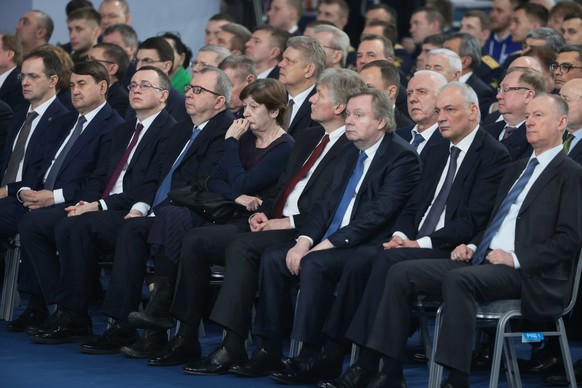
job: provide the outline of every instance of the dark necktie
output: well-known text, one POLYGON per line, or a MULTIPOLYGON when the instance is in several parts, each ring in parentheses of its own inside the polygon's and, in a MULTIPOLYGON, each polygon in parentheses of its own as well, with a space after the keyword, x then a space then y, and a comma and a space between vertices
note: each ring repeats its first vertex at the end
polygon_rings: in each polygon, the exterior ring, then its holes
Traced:
POLYGON ((103 192, 101 198, 106 198, 110 193, 117 181, 129 159, 131 153, 135 147, 138 141, 141 132, 143 128, 143 124, 138 123, 136 127, 132 138, 129 144, 124 153, 118 162, 103 192))
POLYGON ((300 181, 304 178, 316 162, 320 157, 326 146, 329 142, 329 135, 326 134, 312 152, 310 156, 301 168, 297 172, 281 192, 272 212, 272 218, 281 218, 283 213, 284 207, 288 197, 298 183, 300 181))
POLYGON ((290 99, 288 103, 287 109, 284 116, 284 121, 283 130, 288 131, 292 116, 294 103, 293 99, 290 99))
POLYGON ((572 133, 569 133, 566 139, 563 144, 564 151, 565 151, 567 155, 569 153, 571 144, 575 137, 572 133))
POLYGON ((505 128, 505 132, 503 136, 502 140, 505 140, 510 137, 512 133, 516 130, 517 130, 518 127, 517 127, 506 125, 505 128))
POLYGON ((437 225, 442 213, 444 210, 449 193, 453 184, 457 168, 457 159, 460 152, 459 148, 452 146, 450 149, 450 154, 448 170, 443 184, 433 203, 418 232, 418 237, 423 237, 428 235, 434 231, 437 225))
POLYGON ((414 136, 414 138, 411 144, 414 148, 416 150, 418 150, 418 146, 423 142, 425 141, 424 137, 419 133, 415 133, 414 136))
POLYGON ((172 176, 175 171, 182 161, 187 153, 193 142, 200 132, 200 129, 196 126, 194 126, 192 133, 182 153, 178 157, 167 174, 162 181, 156 193, 153 203, 152 208, 153 208, 166 199, 169 192, 171 188, 171 184, 172 176))
POLYGON ((536 158, 532 158, 529 162, 524 172, 514 185, 500 205, 492 220, 485 231, 482 239, 472 259, 471 264, 474 265, 478 265, 482 263, 485 257, 485 254, 490 245, 493 238, 497 232, 508 214, 511 207, 515 202, 527 184, 539 162, 536 158))
POLYGON ((355 191, 358 183, 363 175, 365 162, 367 156, 365 152, 360 152, 359 158, 352 174, 347 184, 339 204, 333 218, 327 231, 322 239, 322 241, 338 230, 340 226, 351 200, 357 193, 355 191))
POLYGON ((1 187, 9 183, 15 183, 20 164, 24 157, 26 142, 29 136, 32 126, 32 122, 38 115, 36 111, 32 111, 27 114, 25 122, 19 133, 16 143, 10 157, 6 171, 1 183, 1 187))
POLYGON ((81 134, 83 128, 83 124, 87 121, 85 117, 81 115, 78 120, 76 125, 68 141, 54 162, 47 177, 45 181, 44 188, 48 190, 53 190, 58 174, 67 155, 70 150, 78 138, 81 134))

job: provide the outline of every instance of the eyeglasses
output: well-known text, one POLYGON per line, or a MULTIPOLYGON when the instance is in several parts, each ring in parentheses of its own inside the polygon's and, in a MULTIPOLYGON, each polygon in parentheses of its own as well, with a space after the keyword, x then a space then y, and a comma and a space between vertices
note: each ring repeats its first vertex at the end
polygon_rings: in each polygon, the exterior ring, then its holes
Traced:
POLYGON ((557 69, 559 68, 561 73, 567 73, 572 69, 582 69, 582 66, 575 66, 571 64, 567 63, 552 63, 549 67, 550 71, 553 72, 557 69))
POLYGON ((191 90, 193 93, 198 95, 199 94, 203 91, 205 91, 212 94, 216 96, 221 96, 221 95, 215 92, 200 86, 196 85, 186 84, 184 87, 184 89, 186 93, 191 90))
POLYGON ((23 81, 28 77, 31 81, 35 81, 41 77, 40 75, 33 73, 18 73, 17 76, 18 80, 23 81))
POLYGON ((152 85, 152 84, 146 81, 143 82, 139 84, 135 83, 137 82, 132 82, 127 86, 128 90, 133 91, 134 91, 139 87, 141 91, 146 91, 150 89, 151 88, 156 89, 160 91, 162 91, 167 90, 160 87, 152 85))
POLYGON ((523 90, 527 90, 529 91, 532 89, 525 87, 509 87, 505 86, 507 87, 501 87, 497 88, 497 92, 501 94, 506 94, 510 92, 511 91, 523 90))

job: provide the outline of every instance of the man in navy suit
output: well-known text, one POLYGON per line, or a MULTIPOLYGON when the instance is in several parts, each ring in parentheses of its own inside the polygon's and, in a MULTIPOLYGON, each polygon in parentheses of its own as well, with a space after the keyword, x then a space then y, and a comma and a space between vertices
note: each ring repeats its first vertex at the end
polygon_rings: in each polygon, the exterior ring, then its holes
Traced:
POLYGON ((317 125, 317 123, 311 120, 310 113, 311 109, 309 99, 315 92, 315 84, 317 79, 325 67, 325 51, 319 42, 312 38, 304 36, 297 36, 289 39, 287 43, 287 48, 283 54, 283 58, 279 64, 280 71, 279 79, 287 89, 289 101, 289 117, 285 120, 288 127, 285 128, 290 135, 297 138, 302 129, 317 125))
POLYGON ((0 100, 5 101, 15 112, 24 107, 26 103, 18 76, 23 55, 22 48, 16 36, 4 34, 0 34, 0 46, 2 50, 7 53, 12 53, 12 56, 8 55, 4 55, 0 61, 0 100))
POLYGON ((281 60, 286 47, 287 41, 291 35, 288 32, 269 25, 262 25, 255 28, 252 34, 252 38, 245 43, 245 55, 255 62, 257 75, 257 78, 279 78, 279 69, 278 64, 281 60))
MULTIPOLYGON (((40 167, 32 184, 28 187, 22 187, 17 195, 29 211, 23 216, 18 225, 22 247, 22 262, 30 261, 31 256, 30 252, 49 250, 55 251, 54 241, 54 223, 65 214, 64 208, 78 199, 89 179, 105 179, 112 130, 123 122, 120 116, 107 105, 105 98, 109 79, 106 69, 99 62, 89 61, 75 65, 71 78, 72 101, 77 110, 62 116, 56 129, 47 134, 43 146, 46 150, 40 167)), ((35 296, 30 301, 30 309, 36 309, 46 314, 47 312, 37 281, 36 287, 27 291, 35 296)), ((98 198, 84 198, 90 201, 98 198)))
POLYGON ((486 228, 472 239, 469 245, 461 244, 450 253, 423 260, 407 261, 395 264, 385 278, 385 287, 375 319, 366 338, 358 342, 369 356, 360 357, 358 363, 350 370, 363 369, 361 375, 374 376, 369 384, 404 384, 402 360, 405 352, 411 316, 410 301, 418 293, 444 296, 443 320, 436 351, 435 361, 448 369, 449 373, 443 387, 469 387, 469 376, 476 323, 475 314, 476 302, 510 299, 521 299, 521 311, 526 319, 536 322, 552 321, 559 316, 570 300, 574 269, 582 238, 582 168, 563 153, 562 136, 567 124, 568 107, 561 97, 553 95, 535 97, 527 109, 527 136, 534 150, 530 158, 517 161, 509 165, 499 185, 490 221, 486 228), (382 371, 377 375, 377 360, 381 355, 384 363, 382 371))
MULTIPOLYGON (((292 337, 299 338, 313 334, 319 335, 333 297, 337 282, 345 264, 356 253, 358 245, 376 240, 383 235, 394 221, 414 189, 420 174, 420 159, 414 150, 401 138, 393 133, 395 128, 393 113, 388 96, 384 91, 368 88, 355 91, 348 101, 346 109, 346 137, 352 142, 346 146, 338 160, 331 185, 323 197, 315 204, 297 235, 297 242, 286 243, 271 248, 262 255, 259 276, 259 292, 257 310, 253 332, 261 338, 263 351, 272 359, 281 357, 281 346, 290 309, 289 291, 294 282, 300 281, 301 294, 295 317, 292 337), (328 274, 322 277, 322 271, 328 274)), ((313 379, 305 379, 294 371, 283 371, 270 374, 275 380, 290 383, 302 383, 313 379)), ((268 358, 257 353, 256 357, 268 358)), ((327 371, 322 369, 323 377, 327 371)))

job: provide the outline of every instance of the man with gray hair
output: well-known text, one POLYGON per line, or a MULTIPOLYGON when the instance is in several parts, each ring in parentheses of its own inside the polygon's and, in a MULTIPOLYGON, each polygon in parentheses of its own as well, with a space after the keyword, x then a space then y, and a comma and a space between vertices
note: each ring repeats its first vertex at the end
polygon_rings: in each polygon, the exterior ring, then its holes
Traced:
POLYGON ((193 74, 197 73, 201 69, 204 67, 209 66, 217 67, 220 62, 225 58, 232 54, 230 52, 227 48, 221 46, 215 45, 205 45, 199 49, 196 58, 192 60, 191 65, 193 74))
POLYGON ((527 52, 527 48, 531 47, 544 46, 550 47, 553 51, 557 53, 564 45, 568 44, 564 38, 564 36, 555 30, 551 28, 547 27, 540 27, 532 30, 528 33, 526 37, 525 42, 526 49, 523 50, 527 52))
POLYGON ((20 18, 16 26, 16 36, 22 46, 24 56, 41 46, 49 43, 51 37, 54 30, 54 24, 50 16, 44 12, 39 10, 33 10, 28 12, 20 18))
POLYGON ((427 70, 434 71, 441 74, 450 82, 458 81, 461 75, 462 69, 462 64, 461 59, 458 54, 451 50, 442 48, 438 48, 429 51, 426 55, 427 58, 425 68, 427 70))
POLYGON ((334 26, 326 25, 321 25, 314 27, 314 38, 321 43, 326 53, 326 68, 334 68, 338 69, 346 66, 346 61, 350 44, 350 40, 348 36, 345 32, 334 26))

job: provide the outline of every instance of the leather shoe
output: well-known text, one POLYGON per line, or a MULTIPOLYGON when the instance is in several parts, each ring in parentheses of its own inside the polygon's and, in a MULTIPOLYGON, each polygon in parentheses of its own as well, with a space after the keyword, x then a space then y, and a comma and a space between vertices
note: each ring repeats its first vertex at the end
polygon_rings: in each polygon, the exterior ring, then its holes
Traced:
POLYGON ((200 345, 195 341, 182 336, 178 334, 170 341, 168 343, 164 350, 147 361, 149 366, 169 366, 178 365, 193 361, 201 358, 201 352, 200 345))
POLYGON ((320 388, 361 388, 366 387, 369 381, 373 374, 369 373, 358 364, 354 364, 347 369, 340 377, 332 381, 324 382, 320 382, 319 385, 320 388))
POLYGON ((241 377, 260 377, 269 375, 271 372, 281 370, 283 366, 280 358, 268 353, 264 348, 259 348, 254 351, 250 360, 246 363, 232 366, 228 371, 228 372, 241 377))
POLYGON ((170 315, 166 316, 160 317, 149 315, 145 313, 137 312, 131 312, 128 317, 128 322, 134 326, 139 328, 150 329, 172 329, 175 325, 174 319, 170 315))
POLYGON ((92 335, 92 323, 90 317, 85 314, 81 314, 68 311, 58 311, 54 313, 58 315, 55 319, 51 319, 52 323, 50 326, 45 329, 41 329, 35 334, 30 337, 33 342, 48 344, 59 344, 82 341, 92 335))
MULTIPOLYGON (((560 386, 568 386, 569 382, 566 375, 565 374, 561 375, 553 375, 545 377, 543 381, 547 384, 551 385, 560 386)), ((582 360, 579 360, 574 363, 574 371, 576 380, 578 381, 582 380, 582 360)))
POLYGON ((518 360, 519 369, 524 371, 524 373, 539 374, 549 374, 553 372, 560 372, 563 368, 563 363, 561 359, 555 356, 553 352, 549 350, 545 349, 541 349, 534 352, 531 360, 518 360))
POLYGON ((492 361, 494 348, 494 343, 486 343, 481 346, 478 351, 473 354, 471 362, 471 370, 490 370, 492 365, 492 361))
POLYGON ((22 332, 26 330, 27 326, 31 325, 38 326, 42 324, 48 316, 48 312, 45 307, 45 309, 36 309, 27 307, 18 318, 12 321, 7 324, 7 330, 13 332, 22 332))
POLYGON ((127 357, 139 359, 150 358, 161 352, 168 343, 168 336, 166 330, 152 330, 146 329, 141 337, 136 342, 131 345, 121 347, 120 352, 127 357))
POLYGON ((121 346, 132 344, 137 341, 138 337, 137 330, 122 327, 118 322, 114 322, 103 334, 92 339, 80 345, 80 350, 82 353, 102 355, 103 354, 114 354, 119 353, 121 346))
POLYGON ((242 364, 248 362, 248 357, 246 353, 236 354, 231 354, 224 346, 220 346, 209 354, 205 359, 189 364, 184 367, 184 371, 186 374, 199 375, 217 375, 227 373, 230 367, 237 364, 242 364))
POLYGON ((271 373, 270 378, 280 383, 293 385, 300 384, 313 384, 323 380, 331 380, 337 378, 341 373, 342 363, 335 362, 325 353, 317 353, 307 357, 299 357, 289 360, 285 365, 285 369, 281 371, 271 373))
POLYGON ((406 383, 404 379, 397 381, 392 380, 384 373, 380 372, 373 376, 368 383, 367 388, 405 388, 407 387, 406 383))
POLYGON ((61 316, 64 312, 61 310, 57 310, 49 316, 40 324, 31 324, 26 327, 26 333, 31 336, 36 334, 40 331, 49 329, 61 316))

